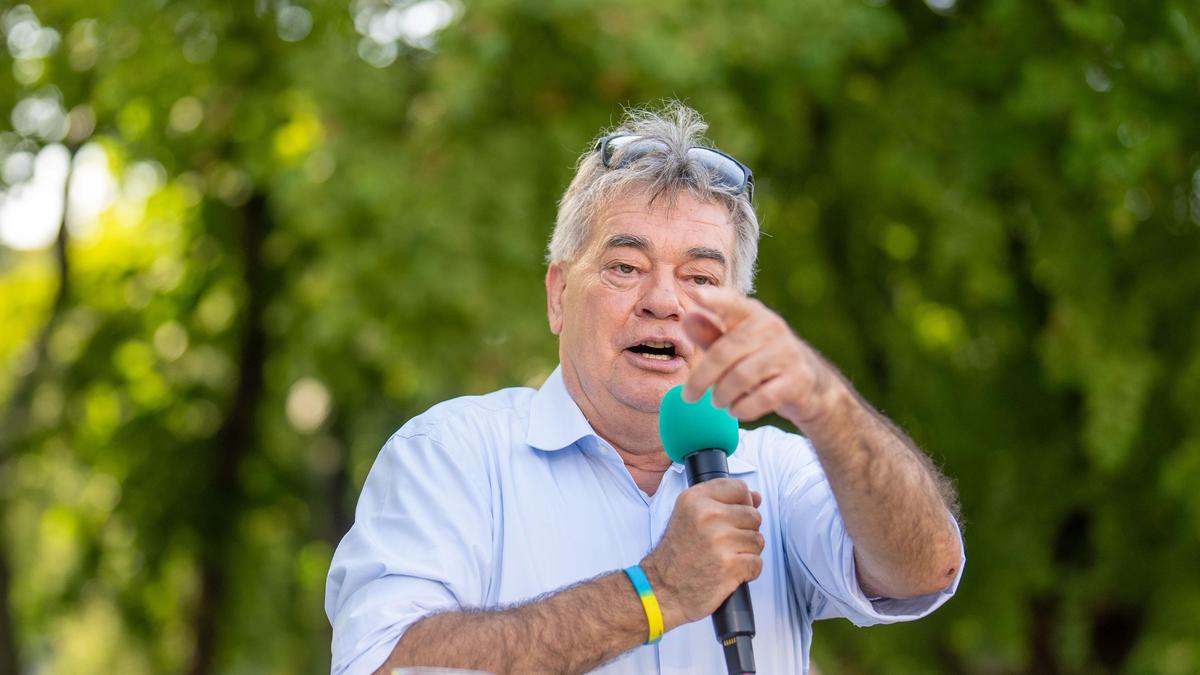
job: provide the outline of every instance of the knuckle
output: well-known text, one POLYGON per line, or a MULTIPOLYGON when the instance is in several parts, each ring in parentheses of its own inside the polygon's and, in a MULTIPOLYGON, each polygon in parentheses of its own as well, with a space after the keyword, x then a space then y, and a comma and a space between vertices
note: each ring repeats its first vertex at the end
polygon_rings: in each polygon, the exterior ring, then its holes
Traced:
POLYGON ((736 417, 742 417, 746 416, 757 408, 753 393, 740 398, 736 404, 729 408, 730 414, 736 417))
POLYGON ((728 397, 726 393, 727 383, 723 382, 714 388, 711 401, 713 406, 719 408, 727 407, 727 402, 724 400, 728 397))
POLYGON ((744 534, 737 530, 731 530, 724 533, 720 536, 721 544, 729 552, 734 555, 745 552, 746 545, 746 538, 744 534))
POLYGON ((695 500, 696 499, 695 492, 691 489, 685 489, 677 496, 675 503, 675 512, 686 511, 695 500))
POLYGON ((750 492, 748 487, 743 481, 729 477, 729 493, 732 500, 737 504, 748 503, 750 499, 750 492))
POLYGON ((750 394, 738 402, 738 406, 739 410, 746 414, 755 413, 762 410, 763 403, 761 397, 755 394, 750 394))
POLYGON ((703 484, 711 487, 709 488, 716 494, 723 494, 728 492, 733 479, 725 477, 711 480, 703 484))
POLYGON ((700 365, 715 364, 709 368, 722 363, 729 358, 729 354, 735 343, 736 334, 726 334, 717 340, 710 348, 702 364, 700 365))
POLYGON ((729 477, 727 480, 733 491, 739 498, 744 497, 748 497, 750 493, 749 487, 745 481, 734 477, 729 477))
POLYGON ((748 524, 750 526, 747 529, 757 530, 761 524, 761 514, 754 507, 747 504, 739 507, 739 520, 748 524))
POLYGON ((775 409, 780 403, 778 394, 772 391, 763 392, 761 396, 761 404, 770 409, 775 409))
POLYGON ((710 480, 703 485, 711 486, 709 494, 713 500, 722 504, 739 504, 748 502, 750 498, 748 486, 742 481, 731 477, 710 480))
POLYGON ((729 333, 727 337, 725 353, 725 357, 730 360, 744 349, 750 342, 753 336, 748 330, 735 330, 729 333))
POLYGON ((698 523, 710 523, 720 518, 721 514, 720 510, 711 504, 697 507, 695 517, 698 523))
POLYGON ((740 391, 746 388, 750 383, 750 377, 745 368, 734 368, 729 373, 725 379, 732 391, 740 391))
POLYGON ((755 403, 755 410, 768 411, 773 410, 780 405, 774 400, 774 396, 767 394, 759 394, 755 403))

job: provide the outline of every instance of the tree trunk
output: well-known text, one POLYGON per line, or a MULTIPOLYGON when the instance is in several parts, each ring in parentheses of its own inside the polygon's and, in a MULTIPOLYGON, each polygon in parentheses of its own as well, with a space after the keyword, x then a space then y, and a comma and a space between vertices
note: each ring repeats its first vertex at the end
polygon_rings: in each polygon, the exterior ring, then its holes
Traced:
MULTIPOLYGON (((71 148, 71 155, 63 187, 63 206, 59 232, 55 242, 55 254, 59 283, 49 314, 34 343, 33 364, 26 375, 17 382, 3 415, 3 421, 0 425, 0 463, 7 463, 15 454, 27 422, 32 398, 37 384, 43 379, 50 339, 70 302, 70 282, 69 235, 66 218, 71 169, 75 148, 71 148)), ((5 539, 0 536, 0 675, 17 675, 20 671, 20 659, 15 620, 12 614, 10 590, 11 586, 11 573, 5 539)), ((0 501, 0 520, 6 511, 7 504, 0 501)))
POLYGON ((5 555, 6 551, 0 548, 0 675, 16 675, 20 672, 15 627, 12 615, 9 593, 10 572, 5 555))
POLYGON ((214 459, 207 492, 208 504, 201 518, 199 527, 203 549, 201 553, 200 593, 194 625, 196 645, 189 671, 192 675, 207 675, 214 671, 217 643, 217 630, 228 591, 227 571, 238 517, 244 506, 245 496, 237 478, 237 468, 254 448, 256 427, 255 420, 263 394, 264 366, 267 350, 267 342, 263 316, 269 295, 262 252, 263 243, 273 226, 264 195, 256 191, 239 210, 242 228, 242 276, 247 295, 247 305, 242 328, 236 390, 213 444, 214 459))

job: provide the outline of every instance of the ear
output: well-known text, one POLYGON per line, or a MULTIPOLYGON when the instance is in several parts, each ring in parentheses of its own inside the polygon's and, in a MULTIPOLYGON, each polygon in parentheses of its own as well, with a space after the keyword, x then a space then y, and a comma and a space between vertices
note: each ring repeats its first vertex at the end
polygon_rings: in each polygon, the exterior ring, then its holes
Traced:
POLYGON ((561 335, 563 320, 563 298, 566 287, 566 271, 562 262, 553 262, 548 267, 545 280, 547 299, 547 310, 550 329, 554 335, 561 335))

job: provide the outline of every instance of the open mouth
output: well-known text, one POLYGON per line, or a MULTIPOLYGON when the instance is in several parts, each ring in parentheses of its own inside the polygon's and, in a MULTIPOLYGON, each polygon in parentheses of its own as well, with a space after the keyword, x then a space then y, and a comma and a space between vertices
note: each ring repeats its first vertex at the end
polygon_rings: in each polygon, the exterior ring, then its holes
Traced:
POLYGON ((641 355, 645 357, 657 360, 668 361, 672 360, 676 355, 675 345, 670 342, 647 341, 632 346, 627 350, 641 355))

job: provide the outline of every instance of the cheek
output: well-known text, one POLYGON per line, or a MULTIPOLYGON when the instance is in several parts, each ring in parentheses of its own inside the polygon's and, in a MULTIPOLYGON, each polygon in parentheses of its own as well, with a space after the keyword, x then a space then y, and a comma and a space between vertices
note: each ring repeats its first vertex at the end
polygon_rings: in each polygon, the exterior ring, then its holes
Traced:
POLYGON ((589 289, 580 297, 580 301, 567 313, 566 320, 574 325, 570 328, 578 342, 597 345, 613 344, 622 332, 627 318, 632 310, 632 300, 629 293, 598 285, 589 289))

